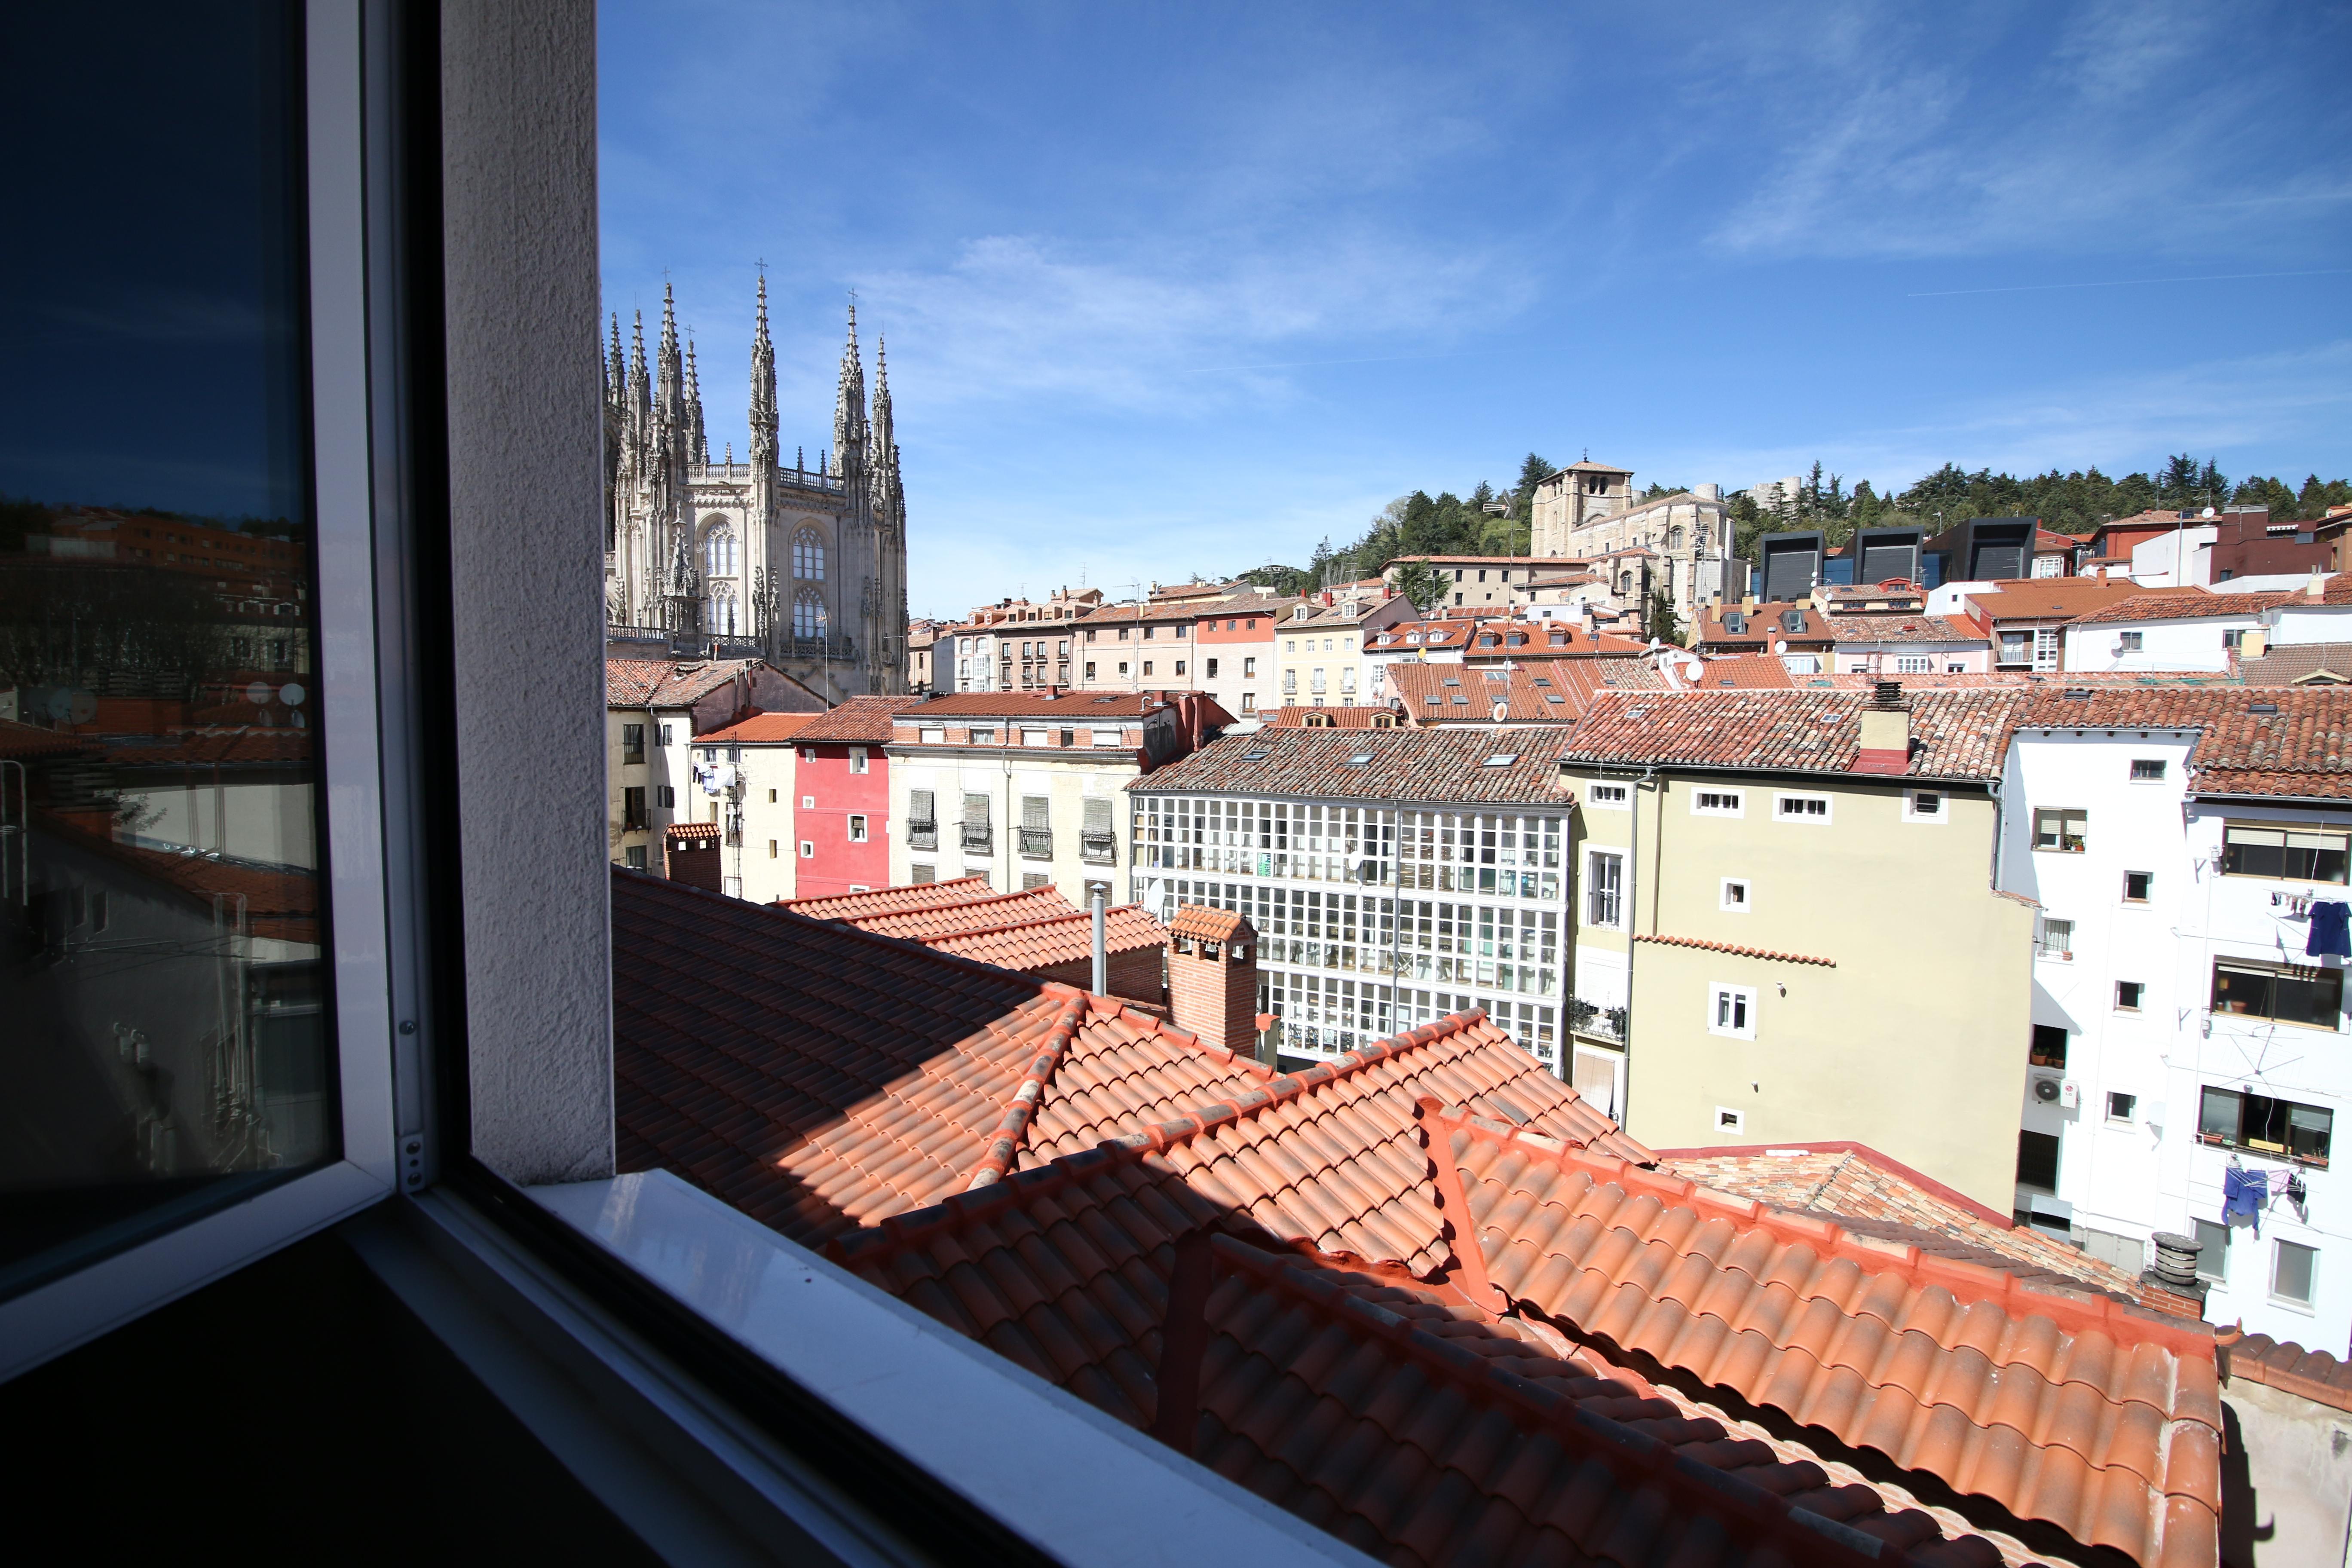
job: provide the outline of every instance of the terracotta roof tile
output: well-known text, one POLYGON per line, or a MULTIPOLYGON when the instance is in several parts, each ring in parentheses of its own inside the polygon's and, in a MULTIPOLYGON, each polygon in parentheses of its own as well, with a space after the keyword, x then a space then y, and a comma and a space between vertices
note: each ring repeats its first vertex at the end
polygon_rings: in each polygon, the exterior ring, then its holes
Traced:
POLYGON ((1832 967, 1836 966, 1834 959, 1780 952, 1692 937, 1640 932, 1634 936, 1633 941, 1664 945, 1704 950, 1781 962, 1832 967))
POLYGON ((1181 907, 1169 923, 1168 930, 1173 935, 1198 940, 1225 942, 1256 934, 1249 922, 1238 912, 1200 904, 1189 904, 1181 907))
POLYGON ((2247 686, 2352 683, 2352 643, 2301 644, 2269 649, 2264 655, 2242 660, 2238 675, 2247 686))
POLYGON ((1276 710, 1267 727, 1281 729, 1329 728, 1353 730, 1386 727, 1400 721, 1396 708, 1387 705, 1325 707, 1286 706, 1276 710))
POLYGON ((1825 617, 1838 643, 1954 642, 1984 643, 1985 637, 1973 626, 1941 616, 1883 614, 1832 615, 1825 617))
POLYGON ((1102 694, 1073 690, 1055 697, 1044 692, 958 693, 934 697, 896 710, 894 718, 898 723, 929 723, 944 718, 1009 718, 1054 717, 1064 722, 1082 725, 1103 719, 1137 719, 1167 706, 1167 694, 1155 691, 1102 694))
MULTIPOLYGON (((1014 970, 1037 970, 1090 957, 1092 951, 1092 913, 1074 910, 975 930, 956 930, 919 938, 935 950, 1014 970)), ((1168 931, 1139 906, 1117 906, 1106 910, 1105 931, 1106 952, 1114 953, 1165 946, 1168 931)), ((867 930, 881 929, 875 921, 859 921, 867 930)))
POLYGON ((734 679, 762 661, 755 659, 725 659, 692 661, 609 657, 604 660, 608 707, 683 706, 694 701, 734 679))
POLYGON ((1690 668, 1687 660, 1677 661, 1678 678, 1692 679, 1691 689, 1789 689, 1796 684, 1784 663, 1777 657, 1767 655, 1726 655, 1701 658, 1695 677, 1681 675, 1690 668))
POLYGON ((729 727, 695 737, 697 746, 732 742, 751 743, 781 743, 794 740, 824 715, 811 713, 757 712, 729 727))
POLYGON ((987 879, 977 876, 886 888, 865 892, 777 901, 777 906, 816 920, 854 921, 863 916, 964 903, 989 893, 987 879))
MULTIPOLYGON (((1806 687, 1790 691, 1694 692, 1612 695, 1599 699, 1577 728, 1565 753, 1571 762, 1627 762, 1844 773, 1853 770, 1859 749, 1859 712, 1866 699, 1862 691, 1806 687)), ((2002 768, 2011 716, 2019 700, 2011 692, 1927 692, 1912 696, 1912 776, 1943 778, 1996 778, 2002 768)))
POLYGON ((2048 1521, 2085 1544, 2115 1547, 2144 1565, 2211 1564, 2218 1551, 2220 1407, 2210 1333, 2101 1299, 2028 1292, 2011 1274, 1875 1243, 1813 1215, 1784 1214, 1517 1131, 1433 1115, 1459 1171, 1487 1276, 1507 1299, 1621 1356, 1643 1356, 1749 1402, 2000 1504, 2020 1518, 2048 1521))
POLYGON ((1693 631, 1692 647, 1714 648, 1765 648, 1784 640, 1792 647, 1811 648, 1828 646, 1837 637, 1828 616, 1808 605, 1776 601, 1759 604, 1752 611, 1735 604, 1708 605, 1702 609, 1693 631), (1738 616, 1740 629, 1733 631, 1726 617, 1738 616), (1785 619, 1795 616, 1802 624, 1791 628, 1785 619))
POLYGON ((917 940, 994 930, 1039 920, 1069 916, 1079 912, 1057 889, 1048 886, 1006 893, 984 893, 952 902, 940 902, 914 909, 839 917, 862 929, 875 933, 917 940))
POLYGON ((2226 1378, 2256 1382, 2336 1409, 2352 1411, 2352 1367, 2326 1351, 2308 1351, 2294 1342, 2278 1342, 2263 1334, 2244 1334, 2233 1328, 2224 1328, 2216 1336, 2225 1349, 2226 1378))
POLYGON ((2060 578, 2000 580, 1988 590, 1966 595, 1978 613, 1995 622, 2011 619, 2073 619, 2136 596, 2156 595, 2200 599, 2211 597, 2204 587, 2193 586, 2148 588, 2128 579, 2073 577, 2060 578))
POLYGON ((1397 798, 1401 793, 1416 801, 1535 805, 1565 809, 1569 802, 1555 784, 1556 768, 1566 737, 1528 730, 1500 734, 1470 729, 1338 731, 1268 729, 1222 738, 1127 785, 1134 793, 1223 793, 1330 798, 1397 798), (1510 757, 1510 763, 1487 765, 1496 757, 1510 757))
POLYGON ((1504 710, 1501 722, 1516 725, 1570 723, 1583 710, 1582 693, 1591 689, 1587 681, 1563 679, 1565 661, 1548 661, 1537 667, 1505 669, 1456 664, 1402 663, 1390 666, 1385 673, 1411 722, 1423 727, 1449 723, 1489 725, 1497 721, 1494 710, 1499 703, 1504 710))
POLYGON ((2264 609, 2302 598, 2297 593, 2253 592, 2206 595, 2203 598, 2175 593, 2143 593, 2075 617, 2071 624, 2078 626, 2162 620, 2196 619, 2234 616, 2252 616, 2264 609))

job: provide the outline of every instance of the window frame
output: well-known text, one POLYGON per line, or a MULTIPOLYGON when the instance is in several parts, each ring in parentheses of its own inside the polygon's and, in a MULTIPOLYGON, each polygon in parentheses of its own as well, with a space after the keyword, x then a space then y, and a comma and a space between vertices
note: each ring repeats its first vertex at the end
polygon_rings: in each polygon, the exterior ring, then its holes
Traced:
POLYGON ((1587 783, 1582 801, 1587 808, 1618 811, 1630 811, 1632 807, 1632 789, 1631 784, 1601 781, 1587 783), (1615 791, 1613 796, 1603 796, 1600 791, 1615 791))
POLYGON ((2038 806, 2032 809, 2029 821, 2030 850, 2034 853, 2064 854, 2082 854, 2087 851, 2089 813, 2087 807, 2038 806), (2058 823, 2054 843, 2044 844, 2043 818, 2056 818, 2058 823), (2081 823, 2081 833, 2070 836, 2065 826, 2069 820, 2078 818, 2081 823))
POLYGON ((1726 877, 1719 879, 1718 897, 1718 911, 1746 914, 1752 912, 1752 901, 1749 896, 1752 885, 1750 878, 1743 877, 1726 877), (1738 890, 1738 897, 1736 900, 1732 895, 1735 889, 1738 890))
POLYGON ((367 118, 360 86, 389 95, 390 62, 373 37, 363 55, 361 8, 310 0, 302 35, 305 254, 300 281, 308 341, 310 453, 316 559, 317 676, 326 768, 315 789, 327 930, 322 945, 341 1124, 340 1158, 260 1185, 226 1184, 188 1218, 152 1215, 153 1228, 0 1301, 0 1380, 43 1362, 291 1241, 425 1181, 435 1157, 425 1146, 425 1097, 394 1088, 421 1083, 426 1042, 423 957, 421 816, 428 803, 419 763, 420 711, 414 552, 399 383, 390 352, 400 331, 398 249, 388 214, 369 211, 394 196, 365 181, 372 152, 380 156, 392 130, 367 118))
POLYGON ((1694 787, 1691 795, 1690 816, 1744 819, 1745 787, 1694 787), (1729 805, 1702 804, 1711 799, 1719 801, 1726 796, 1729 797, 1729 805))
POLYGON ((1903 799, 1902 820, 1906 822, 1933 825, 1944 825, 1949 823, 1952 796, 1949 791, 1910 788, 1904 791, 1903 799), (1922 797, 1932 797, 1937 802, 1937 809, 1924 813, 1918 809, 1918 803, 1922 797))
POLYGON ((1625 851, 1618 847, 1588 846, 1586 849, 1584 916, 1583 924, 1597 930, 1623 931, 1627 929, 1627 911, 1624 885, 1625 851), (1595 917, 1595 901, 1604 891, 1601 879, 1594 870, 1595 861, 1612 861, 1614 875, 1605 890, 1613 902, 1614 919, 1603 920, 1595 917))
POLYGON ((1833 815, 1833 796, 1824 792, 1776 791, 1774 795, 1773 820, 1811 826, 1832 826, 1833 815), (1810 807, 1816 804, 1822 807, 1818 813, 1807 809, 1792 813, 1788 809, 1792 804, 1810 807))
POLYGON ((2318 965, 2281 964, 2266 961, 2217 955, 2211 962, 2206 1009, 2210 1016, 2248 1019, 2322 1032, 2341 1034, 2344 999, 2343 984, 2345 971, 2318 965), (2317 976, 2332 979, 2336 992, 2332 1022, 2322 1024, 2277 1014, 2277 983, 2282 977, 2298 984, 2312 984, 2317 976), (2270 983, 2271 1011, 2260 1012, 2221 1007, 2220 994, 2224 972, 2266 978, 2270 983))
POLYGON ((1757 1038, 1759 988, 1719 982, 1709 984, 1706 1017, 1707 1032, 1715 1037, 1753 1041, 1757 1038), (1729 1022, 1717 1023, 1726 1016, 1726 1000, 1731 1003, 1729 1022))
POLYGON ((2283 819, 2266 820, 2224 821, 2219 866, 2221 876, 2274 882, 2297 882, 2333 887, 2352 885, 2352 831, 2329 823, 2315 826, 2283 819), (2265 848, 2273 847, 2233 840, 2233 836, 2258 834, 2277 835, 2283 868, 2277 871, 2232 869, 2233 848, 2265 848), (2330 878, 2315 875, 2296 876, 2284 864, 2286 853, 2299 848, 2313 855, 2334 853, 2344 858, 2343 875, 2330 878), (2330 850, 2311 846, 2294 846, 2286 841, 2298 834, 2304 837, 2337 838, 2344 841, 2344 849, 2330 850))
POLYGON ((2315 1307, 2319 1248, 2307 1243, 2297 1242, 2284 1237, 2275 1237, 2273 1242, 2271 1265, 2266 1289, 2271 1303, 2301 1312, 2311 1312, 2315 1307), (2285 1293, 2280 1288, 2279 1276, 2291 1248, 2306 1255, 2305 1269, 2305 1294, 2298 1297, 2285 1293))

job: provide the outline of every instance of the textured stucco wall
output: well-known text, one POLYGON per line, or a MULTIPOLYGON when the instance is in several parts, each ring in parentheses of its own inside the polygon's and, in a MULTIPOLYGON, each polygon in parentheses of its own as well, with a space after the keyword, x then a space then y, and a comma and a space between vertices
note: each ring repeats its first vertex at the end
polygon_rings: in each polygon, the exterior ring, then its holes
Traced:
POLYGON ((601 509, 594 12, 586 3, 527 7, 467 0, 443 6, 445 251, 457 715, 474 1152, 512 1179, 529 1184, 608 1175, 614 1162, 608 887, 604 807, 601 509))

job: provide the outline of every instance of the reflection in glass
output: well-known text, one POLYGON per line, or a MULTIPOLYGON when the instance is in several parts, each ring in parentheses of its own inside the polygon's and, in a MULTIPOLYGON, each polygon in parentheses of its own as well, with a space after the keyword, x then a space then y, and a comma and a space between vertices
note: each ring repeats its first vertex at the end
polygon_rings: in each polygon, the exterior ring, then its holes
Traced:
POLYGON ((334 1157, 339 1134, 322 976, 313 570, 304 371, 300 34, 292 5, 187 5, 16 9, 0 25, 0 142, 11 148, 12 240, 0 249, 0 295, 12 302, 0 339, 0 1295, 278 1174, 334 1157))

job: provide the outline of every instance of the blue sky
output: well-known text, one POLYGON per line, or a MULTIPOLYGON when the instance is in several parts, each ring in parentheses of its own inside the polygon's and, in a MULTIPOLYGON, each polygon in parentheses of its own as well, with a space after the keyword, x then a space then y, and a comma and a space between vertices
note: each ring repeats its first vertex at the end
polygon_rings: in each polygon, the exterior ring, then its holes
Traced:
POLYGON ((751 295, 758 262, 772 280, 785 451, 827 442, 845 299, 856 289, 866 345, 885 327, 910 503, 912 610, 931 615, 1080 579, 1108 588, 1304 559, 1324 535, 1344 542, 1396 494, 1510 481, 1528 449, 1566 463, 1586 450, 1651 480, 1744 486, 1810 465, 1897 486, 1933 467, 2151 468, 2174 450, 2217 458, 2225 473, 2352 474, 2352 12, 2311 5, 1527 6, 697 5, 605 0, 601 12, 603 268, 609 305, 656 313, 666 270, 696 331, 711 446, 743 445, 751 295))

